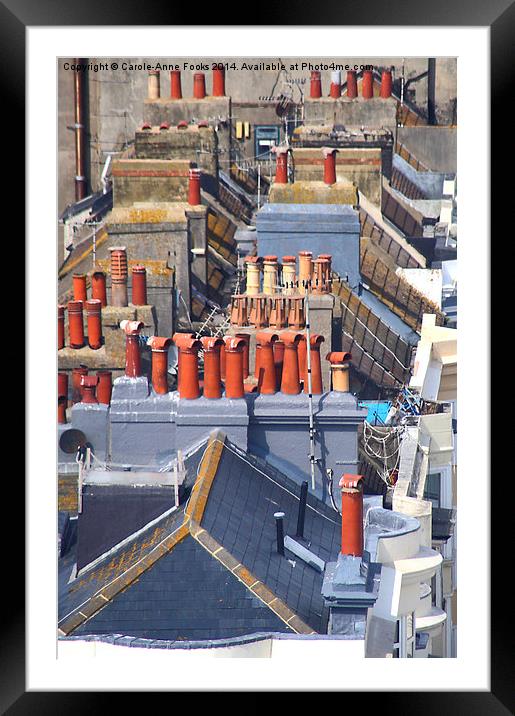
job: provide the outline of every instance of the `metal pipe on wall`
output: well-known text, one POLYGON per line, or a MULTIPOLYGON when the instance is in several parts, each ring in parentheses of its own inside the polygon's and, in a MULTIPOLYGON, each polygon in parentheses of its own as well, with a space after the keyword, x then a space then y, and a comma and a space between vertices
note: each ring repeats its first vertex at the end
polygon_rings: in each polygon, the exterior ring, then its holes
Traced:
POLYGON ((75 198, 77 202, 86 197, 87 193, 87 182, 85 166, 85 137, 84 114, 84 74, 85 70, 79 69, 87 64, 87 59, 75 58, 74 84, 75 148, 75 198))

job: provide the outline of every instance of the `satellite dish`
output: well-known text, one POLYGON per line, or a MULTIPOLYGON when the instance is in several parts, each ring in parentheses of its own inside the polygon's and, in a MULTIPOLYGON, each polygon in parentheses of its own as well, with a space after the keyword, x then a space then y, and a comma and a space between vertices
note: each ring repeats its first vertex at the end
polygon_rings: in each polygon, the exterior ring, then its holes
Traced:
POLYGON ((64 432, 63 432, 59 440, 59 448, 65 453, 70 454, 74 454, 81 448, 85 446, 87 442, 86 437, 82 431, 75 429, 70 429, 64 432))

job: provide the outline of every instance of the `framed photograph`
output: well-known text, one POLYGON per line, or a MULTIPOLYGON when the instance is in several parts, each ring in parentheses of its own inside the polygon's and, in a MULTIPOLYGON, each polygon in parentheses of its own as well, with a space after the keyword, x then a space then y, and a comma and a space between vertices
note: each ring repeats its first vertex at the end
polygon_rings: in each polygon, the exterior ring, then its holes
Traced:
POLYGON ((215 8, 207 10, 211 25, 171 25, 157 8, 65 7, 3 2, 1 9, 6 136, 26 117, 27 317, 27 475, 25 495, 14 493, 18 540, 8 549, 16 596, 2 642, 2 705, 7 713, 96 708, 96 691, 356 691, 429 713, 504 714, 514 708, 506 624, 490 580, 501 542, 490 513, 498 483, 489 482, 489 290, 489 233, 490 130, 498 138, 513 64, 514 8, 359 6, 351 9, 301 8, 267 26, 218 25, 215 8), (25 506, 26 565, 21 556, 21 505, 25 506))

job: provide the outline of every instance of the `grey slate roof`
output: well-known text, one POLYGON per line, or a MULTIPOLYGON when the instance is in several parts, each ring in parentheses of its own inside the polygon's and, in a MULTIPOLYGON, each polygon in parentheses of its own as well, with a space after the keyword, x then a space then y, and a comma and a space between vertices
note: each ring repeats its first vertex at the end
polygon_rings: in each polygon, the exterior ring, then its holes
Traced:
MULTIPOLYGON (((211 451, 218 453, 202 463, 189 503, 158 520, 103 558, 93 567, 69 582, 74 560, 74 549, 70 550, 59 562, 59 625, 64 634, 118 634, 154 640, 180 640, 195 641, 229 639, 257 633, 308 633, 310 629, 325 634, 327 620, 321 594, 322 574, 287 550, 285 558, 277 554, 274 511, 285 511, 285 533, 295 538, 300 487, 259 459, 239 451, 219 436, 210 440, 211 451)), ((309 494, 305 523, 305 545, 324 561, 335 558, 339 549, 341 525, 339 514, 309 494)))
MULTIPOLYGON (((286 557, 281 557, 276 550, 276 532, 274 512, 281 511, 285 513, 284 532, 294 538, 296 532, 300 487, 281 473, 254 457, 236 455, 231 445, 225 445, 219 468, 211 490, 201 525, 240 562, 279 597, 305 622, 320 634, 326 631, 326 617, 323 612, 323 599, 321 595, 322 574, 286 550, 286 557), (296 562, 294 567, 289 560, 296 562)), ((340 547, 341 519, 337 512, 309 494, 306 512, 304 536, 309 549, 325 561, 336 558, 340 547)))

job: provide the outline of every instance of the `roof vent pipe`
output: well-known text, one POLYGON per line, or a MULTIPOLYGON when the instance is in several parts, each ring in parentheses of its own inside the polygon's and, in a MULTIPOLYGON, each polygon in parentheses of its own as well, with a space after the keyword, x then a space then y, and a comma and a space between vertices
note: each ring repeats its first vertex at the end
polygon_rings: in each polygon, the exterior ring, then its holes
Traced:
POLYGON ((352 100, 358 96, 358 92, 356 72, 355 70, 348 70, 347 73, 347 97, 352 100))
POLYGON ((218 65, 213 67, 212 76, 213 83, 212 94, 213 97, 225 97, 225 70, 223 65, 218 65))
POLYGON ((84 344, 83 305, 83 301, 70 301, 68 304, 69 332, 69 344, 71 348, 76 349, 82 348, 84 344))
POLYGON ((245 341, 235 336, 224 336, 225 350, 226 369, 225 390, 225 397, 232 399, 244 398, 243 368, 243 353, 245 341))
POLYGON ((342 522, 341 545, 341 554, 359 557, 363 555, 363 475, 344 474, 339 483, 342 493, 342 522))
POLYGON ((181 70, 172 70, 170 73, 170 97, 175 100, 182 99, 181 74, 181 70))
POLYGON ((164 337, 152 336, 147 343, 151 349, 152 353, 152 386, 154 391, 158 394, 168 394, 168 381, 167 377, 168 367, 168 350, 172 342, 170 338, 164 337))
POLYGON ((284 530, 283 519, 286 513, 282 512, 277 512, 273 514, 276 521, 276 541, 277 551, 279 555, 284 556, 284 530))
POLYGON ((97 299, 92 299, 85 302, 86 312, 87 312, 88 342, 89 347, 94 350, 98 350, 102 344, 102 336, 101 301, 97 299))
POLYGON ((203 394, 205 398, 212 399, 217 399, 221 398, 222 392, 220 362, 220 352, 224 342, 222 338, 218 338, 211 336, 205 336, 200 339, 202 344, 204 359, 204 387, 203 394))
POLYGON ((330 97, 335 99, 341 97, 341 72, 338 70, 331 72, 330 97))
POLYGON ((160 98, 160 70, 148 70, 148 100, 156 100, 160 98))
POLYGON ((91 275, 91 294, 93 299, 101 300, 102 307, 107 307, 106 279, 106 274, 102 271, 94 271, 91 275))
POLYGON ((320 71, 312 70, 310 78, 310 99, 318 99, 322 97, 322 90, 321 75, 320 71))
POLYGON ((322 151, 324 158, 324 182, 327 186, 336 183, 336 152, 339 151, 335 148, 329 147, 323 147, 322 151))
POLYGON ((374 83, 373 72, 370 70, 364 70, 362 76, 362 95, 364 99, 368 99, 372 98, 374 93, 373 89, 374 83))
POLYGON ((195 99, 204 99, 206 95, 205 77, 205 73, 195 73, 193 80, 193 95, 195 99))
POLYGON ((144 322, 136 321, 122 320, 119 327, 126 333, 126 352, 125 375, 128 377, 139 377, 142 375, 141 364, 141 359, 139 343, 139 335, 141 330, 144 326, 144 322))
POLYGON ((128 302, 127 282, 128 276, 128 265, 126 247, 109 247, 110 256, 111 290, 111 305, 119 307, 128 307, 128 302))
POLYGON ((178 377, 178 386, 180 399, 196 400, 200 395, 198 367, 198 351, 202 346, 201 341, 195 338, 193 334, 185 333, 177 333, 173 335, 173 340, 178 349, 179 354, 178 377))
POLYGON ((308 481, 303 481, 301 485, 298 516, 297 525, 296 536, 302 538, 304 537, 304 532, 305 516, 307 500, 308 488, 308 481))
POLYGON ((65 313, 66 305, 58 305, 58 322, 57 326, 58 340, 58 350, 59 350, 65 347, 65 313))

